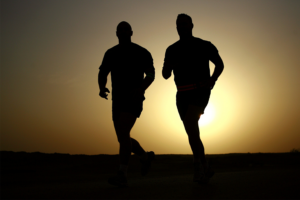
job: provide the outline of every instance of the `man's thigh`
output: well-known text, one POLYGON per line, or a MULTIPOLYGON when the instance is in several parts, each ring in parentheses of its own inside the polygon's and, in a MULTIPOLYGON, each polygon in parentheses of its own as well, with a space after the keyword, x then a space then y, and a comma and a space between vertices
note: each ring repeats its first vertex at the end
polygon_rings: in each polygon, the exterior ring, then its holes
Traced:
POLYGON ((121 112, 119 117, 118 120, 115 120, 113 121, 114 123, 115 130, 119 140, 120 139, 124 137, 126 137, 124 138, 130 137, 130 132, 136 121, 136 119, 137 117, 131 113, 127 112, 121 112))
POLYGON ((127 101, 116 100, 112 102, 112 113, 113 121, 118 121, 120 118, 120 114, 123 113, 130 113, 136 117, 136 118, 140 117, 141 114, 143 109, 143 101, 138 101, 134 102, 130 101, 127 100, 127 101))
POLYGON ((203 112, 204 108, 202 107, 197 106, 193 105, 188 105, 187 111, 186 111, 183 122, 198 122, 198 121, 200 117, 202 113, 203 115, 203 112))
POLYGON ((177 108, 181 119, 184 122, 186 117, 194 120, 196 117, 198 121, 200 116, 200 115, 204 113, 204 110, 208 103, 210 95, 210 91, 209 90, 205 90, 201 91, 195 91, 181 92, 177 92, 176 99, 177 108))

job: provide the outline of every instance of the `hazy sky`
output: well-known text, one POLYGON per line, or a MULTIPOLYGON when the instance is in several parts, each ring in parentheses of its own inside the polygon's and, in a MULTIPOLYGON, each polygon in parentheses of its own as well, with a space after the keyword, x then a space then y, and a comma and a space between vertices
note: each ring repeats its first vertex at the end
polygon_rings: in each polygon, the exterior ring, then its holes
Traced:
MULTIPOLYGON (((117 24, 124 20, 131 24, 133 31, 132 41, 146 48, 152 55, 157 78, 147 91, 142 114, 131 132, 132 137, 136 138, 147 151, 153 150, 158 154, 191 154, 186 134, 176 108, 175 99, 176 89, 173 77, 166 81, 161 75, 165 51, 167 47, 179 39, 176 29, 175 19, 179 13, 186 13, 192 17, 194 25, 193 34, 197 37, 210 41, 217 47, 225 65, 224 71, 212 91, 210 102, 205 112, 201 123, 200 134, 205 146, 207 154, 242 152, 285 152, 295 148, 300 148, 300 55, 300 0, 247 0, 178 1, 174 0, 154 1, 129 0, 125 1, 77 0, 1 0, 1 150, 23 151, 34 152, 84 154, 118 154, 118 144, 112 121, 110 95, 108 100, 100 98, 97 77, 105 51, 118 43, 115 32, 117 24), (203 125, 202 121, 210 121, 203 125)), ((107 87, 111 89, 110 75, 107 87)), ((211 62, 211 72, 215 68, 211 62)))

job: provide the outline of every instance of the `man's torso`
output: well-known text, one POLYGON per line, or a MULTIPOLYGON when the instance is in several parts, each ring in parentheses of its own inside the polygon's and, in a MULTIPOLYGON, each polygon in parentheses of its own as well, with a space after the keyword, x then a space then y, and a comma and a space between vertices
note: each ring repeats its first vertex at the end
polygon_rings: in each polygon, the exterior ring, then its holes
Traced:
POLYGON ((113 100, 130 98, 128 97, 132 96, 129 93, 137 88, 141 87, 144 78, 145 68, 151 65, 153 68, 153 61, 150 53, 146 49, 136 44, 132 43, 125 46, 117 45, 113 47, 107 51, 109 60, 108 63, 110 67, 112 87, 112 96, 113 100))
POLYGON ((210 77, 209 58, 214 51, 217 52, 217 50, 210 42, 197 38, 193 38, 192 40, 183 42, 179 40, 168 48, 166 54, 165 63, 172 66, 174 75, 175 82, 177 86, 186 85, 200 82, 209 78, 210 77))

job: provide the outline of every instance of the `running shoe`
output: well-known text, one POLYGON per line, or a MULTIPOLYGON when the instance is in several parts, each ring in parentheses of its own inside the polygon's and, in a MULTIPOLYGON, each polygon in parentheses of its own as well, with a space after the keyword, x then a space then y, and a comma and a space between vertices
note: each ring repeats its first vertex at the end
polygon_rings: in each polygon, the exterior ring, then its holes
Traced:
POLYGON ((141 171, 141 175, 144 176, 147 174, 148 174, 149 170, 151 166, 151 162, 153 161, 155 157, 155 153, 152 151, 148 152, 146 152, 147 154, 147 160, 143 161, 144 160, 140 160, 141 164, 142 163, 141 171))
POLYGON ((197 170, 197 166, 195 166, 195 170, 193 180, 194 182, 198 182, 200 184, 206 184, 208 183, 210 178, 214 175, 214 171, 211 169, 209 165, 208 166, 207 171, 206 169, 206 172, 201 164, 197 170))
POLYGON ((117 175, 114 177, 108 179, 108 183, 115 186, 122 187, 127 187, 128 185, 127 178, 124 174, 124 172, 120 171, 118 171, 117 175))

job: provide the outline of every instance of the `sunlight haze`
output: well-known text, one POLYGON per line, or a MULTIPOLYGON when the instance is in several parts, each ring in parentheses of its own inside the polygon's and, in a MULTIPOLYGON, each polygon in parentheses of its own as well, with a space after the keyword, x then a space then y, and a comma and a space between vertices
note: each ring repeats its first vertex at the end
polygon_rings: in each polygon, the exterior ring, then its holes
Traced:
MULTIPOLYGON (((224 70, 211 93, 210 101, 200 122, 200 135, 205 147, 205 153, 212 154, 256 152, 287 152, 294 148, 300 148, 300 89, 300 58, 300 1, 287 0, 241 1, 237 0, 193 1, 146 1, 130 0, 126 1, 66 0, 1 0, 1 150, 54 153, 87 154, 118 154, 118 142, 113 126, 111 108, 111 93, 107 100, 100 98, 97 77, 104 54, 108 49, 118 44, 116 29, 119 22, 126 21, 132 26, 133 34, 131 41, 147 49, 153 57, 156 76, 152 85, 147 89, 142 113, 132 130, 131 135, 138 140, 146 151, 153 151, 157 154, 192 154, 187 137, 176 107, 176 88, 173 75, 166 81, 162 76, 162 69, 166 48, 179 39, 175 23, 178 14, 185 13, 191 16, 194 24, 193 35, 213 43, 217 48, 225 66, 224 70)), ((111 92, 111 83, 109 74, 107 86, 111 92)), ((210 63, 211 74, 214 69, 214 64, 210 63)))

